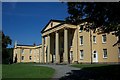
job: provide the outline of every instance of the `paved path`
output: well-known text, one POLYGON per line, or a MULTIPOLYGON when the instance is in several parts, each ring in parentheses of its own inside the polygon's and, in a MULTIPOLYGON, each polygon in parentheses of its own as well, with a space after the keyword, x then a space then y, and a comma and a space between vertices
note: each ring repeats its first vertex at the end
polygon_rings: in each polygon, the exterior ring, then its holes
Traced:
POLYGON ((48 64, 42 65, 43 64, 39 65, 36 66, 45 66, 50 67, 54 69, 55 69, 55 73, 53 77, 54 78, 61 78, 61 77, 69 75, 68 73, 72 71, 70 70, 80 70, 80 68, 71 67, 70 65, 57 65, 53 64, 47 65, 48 64))

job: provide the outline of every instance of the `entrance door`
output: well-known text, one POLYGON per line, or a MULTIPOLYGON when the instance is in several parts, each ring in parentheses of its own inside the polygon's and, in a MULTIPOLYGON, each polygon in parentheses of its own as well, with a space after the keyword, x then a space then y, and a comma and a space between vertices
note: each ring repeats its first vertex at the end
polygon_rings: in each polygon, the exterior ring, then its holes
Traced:
POLYGON ((70 51, 70 63, 72 63, 73 59, 73 51, 70 51))
POLYGON ((98 62, 98 56, 97 51, 93 51, 93 62, 96 62, 94 63, 98 62))

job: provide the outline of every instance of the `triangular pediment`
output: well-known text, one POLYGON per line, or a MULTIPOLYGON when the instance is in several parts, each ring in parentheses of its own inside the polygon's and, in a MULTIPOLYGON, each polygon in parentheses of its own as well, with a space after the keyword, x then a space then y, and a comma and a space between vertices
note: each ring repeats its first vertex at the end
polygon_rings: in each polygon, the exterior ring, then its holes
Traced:
POLYGON ((64 22, 65 21, 57 20, 50 20, 46 26, 45 26, 41 32, 42 33, 45 31, 49 30, 60 24, 64 22))

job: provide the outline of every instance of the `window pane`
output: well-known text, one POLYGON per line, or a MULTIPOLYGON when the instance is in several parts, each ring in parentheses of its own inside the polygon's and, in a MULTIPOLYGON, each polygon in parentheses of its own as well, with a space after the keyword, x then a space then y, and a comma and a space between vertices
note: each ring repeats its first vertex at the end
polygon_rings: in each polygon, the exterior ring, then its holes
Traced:
POLYGON ((120 46, 118 49, 118 57, 120 57, 120 46))
POLYGON ((84 44, 83 43, 83 36, 80 36, 80 45, 84 44))
POLYGON ((24 53, 24 49, 23 50, 22 48, 21 53, 24 53))
POLYGON ((102 42, 105 43, 106 41, 106 35, 102 35, 102 42))
POLYGON ((103 49, 103 57, 106 58, 107 58, 107 49, 103 49))
POLYGON ((30 53, 32 53, 32 49, 30 49, 30 53))
POLYGON ((22 60, 24 60, 24 56, 22 56, 22 60))
POLYGON ((96 36, 93 36, 93 42, 96 43, 96 36))
POLYGON ((81 25, 79 30, 80 30, 81 33, 83 29, 83 25, 81 25))
POLYGON ((84 57, 83 50, 80 50, 80 59, 84 59, 82 58, 84 57))
POLYGON ((32 60, 32 56, 29 56, 29 59, 32 60))

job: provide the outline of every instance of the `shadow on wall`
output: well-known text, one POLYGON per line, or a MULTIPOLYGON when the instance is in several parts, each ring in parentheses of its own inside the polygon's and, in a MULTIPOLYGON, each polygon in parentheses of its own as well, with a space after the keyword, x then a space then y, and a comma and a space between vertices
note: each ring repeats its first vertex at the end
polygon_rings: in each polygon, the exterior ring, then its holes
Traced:
POLYGON ((70 72, 66 74, 70 74, 68 76, 64 76, 59 79, 60 80, 120 80, 120 74, 119 76, 120 72, 119 74, 120 68, 120 64, 118 65, 111 65, 107 66, 95 67, 82 68, 81 70, 73 70, 70 72))

